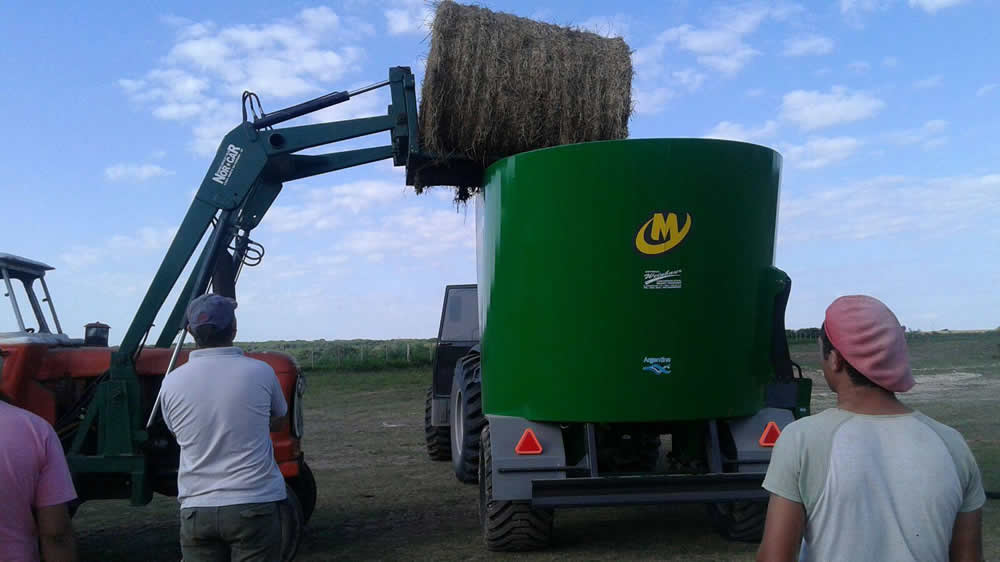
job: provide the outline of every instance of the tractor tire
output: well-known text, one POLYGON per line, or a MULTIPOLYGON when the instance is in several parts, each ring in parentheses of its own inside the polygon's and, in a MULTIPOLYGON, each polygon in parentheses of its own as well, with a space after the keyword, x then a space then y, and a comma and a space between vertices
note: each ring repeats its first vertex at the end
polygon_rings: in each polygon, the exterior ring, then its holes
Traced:
POLYGON ((480 436, 486 421, 482 409, 481 384, 478 379, 479 365, 478 356, 474 359, 470 357, 459 362, 454 375, 449 407, 450 425, 450 449, 454 471, 458 480, 465 483, 476 483, 478 479, 480 436))
POLYGON ((517 552, 541 549, 549 545, 552 537, 554 513, 551 509, 534 509, 529 502, 499 501, 493 500, 492 468, 492 456, 488 424, 482 431, 478 466, 479 478, 479 511, 484 540, 489 551, 500 552, 517 552))
POLYGON ((722 536, 732 541, 756 543, 761 541, 764 529, 767 507, 767 502, 758 502, 736 501, 737 502, 716 503, 708 504, 709 515, 715 527, 722 536))
POLYGON ((303 519, 304 524, 308 523, 315 508, 317 497, 317 486, 314 475, 307 463, 303 460, 300 466, 300 471, 298 476, 287 481, 295 493, 302 507, 303 519))
POLYGON ((430 458, 435 461, 445 461, 451 459, 450 428, 432 425, 432 414, 433 386, 427 388, 425 404, 425 436, 427 451, 430 458))
POLYGON ((293 488, 286 484, 287 499, 279 504, 282 531, 281 538, 280 562, 290 562, 296 557, 305 525, 301 503, 293 488))

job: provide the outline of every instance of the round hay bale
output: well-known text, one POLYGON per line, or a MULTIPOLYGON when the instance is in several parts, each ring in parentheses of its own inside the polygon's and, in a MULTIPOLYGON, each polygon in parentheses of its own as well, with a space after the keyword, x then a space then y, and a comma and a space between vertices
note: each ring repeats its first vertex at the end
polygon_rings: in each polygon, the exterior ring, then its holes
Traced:
MULTIPOLYGON (((500 158, 530 150, 579 142, 621 139, 628 137, 628 122, 633 110, 631 91, 633 73, 630 48, 622 38, 607 38, 594 33, 545 23, 447 0, 438 3, 432 26, 430 47, 420 99, 420 129, 424 151, 438 158, 465 157, 487 166, 500 158)), ((473 189, 459 189, 458 199, 465 199, 473 189)))

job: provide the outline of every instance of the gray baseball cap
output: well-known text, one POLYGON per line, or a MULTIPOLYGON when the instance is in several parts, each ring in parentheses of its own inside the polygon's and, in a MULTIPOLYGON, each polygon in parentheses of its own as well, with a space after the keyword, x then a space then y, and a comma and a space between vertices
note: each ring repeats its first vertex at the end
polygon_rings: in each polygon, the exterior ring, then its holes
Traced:
POLYGON ((235 318, 234 312, 238 303, 232 298, 210 293, 196 298, 187 306, 186 315, 190 328, 195 329, 209 324, 219 330, 225 329, 231 326, 235 318))

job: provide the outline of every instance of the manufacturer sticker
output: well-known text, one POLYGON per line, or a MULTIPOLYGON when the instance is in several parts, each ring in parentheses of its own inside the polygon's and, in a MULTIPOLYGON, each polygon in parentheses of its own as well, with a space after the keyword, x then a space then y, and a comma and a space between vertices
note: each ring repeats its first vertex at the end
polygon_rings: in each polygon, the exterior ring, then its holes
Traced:
POLYGON ((222 185, 226 186, 236 167, 244 149, 229 143, 225 156, 213 176, 213 181, 222 185))
POLYGON ((692 218, 689 213, 685 213, 685 219, 683 225, 681 225, 677 214, 673 212, 657 212, 639 228, 635 238, 635 247, 641 253, 647 255, 659 255, 667 252, 678 246, 686 237, 690 231, 692 224, 692 218))
POLYGON ((664 271, 654 270, 648 270, 643 273, 643 288, 653 290, 676 289, 682 288, 682 281, 681 276, 682 270, 668 270, 664 271))
POLYGON ((643 371, 652 373, 659 376, 671 374, 671 358, 667 357, 645 357, 643 360, 643 371))

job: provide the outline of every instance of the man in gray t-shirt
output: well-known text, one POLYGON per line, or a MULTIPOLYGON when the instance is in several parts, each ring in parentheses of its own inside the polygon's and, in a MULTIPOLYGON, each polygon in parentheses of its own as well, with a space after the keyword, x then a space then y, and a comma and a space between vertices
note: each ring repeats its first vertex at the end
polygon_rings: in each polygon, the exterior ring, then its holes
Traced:
POLYGON ((245 356, 233 343, 236 333, 235 300, 210 293, 193 300, 187 311, 190 332, 194 335, 198 348, 190 353, 188 361, 165 377, 161 392, 163 419, 176 438, 181 450, 178 474, 178 499, 181 505, 181 548, 185 562, 231 560, 271 562, 280 558, 281 527, 278 503, 286 499, 285 482, 275 461, 270 431, 281 426, 287 414, 287 405, 275 372, 265 363, 245 356))
POLYGON ((864 295, 837 298, 827 310, 820 340, 824 377, 838 400, 836 407, 787 425, 776 443, 763 487, 771 493, 764 534, 757 556, 758 561, 803 561, 920 561, 980 561, 982 556, 981 511, 985 498, 979 468, 963 437, 957 431, 901 404, 894 393, 908 391, 913 385, 904 332, 893 313, 881 301, 864 295))

